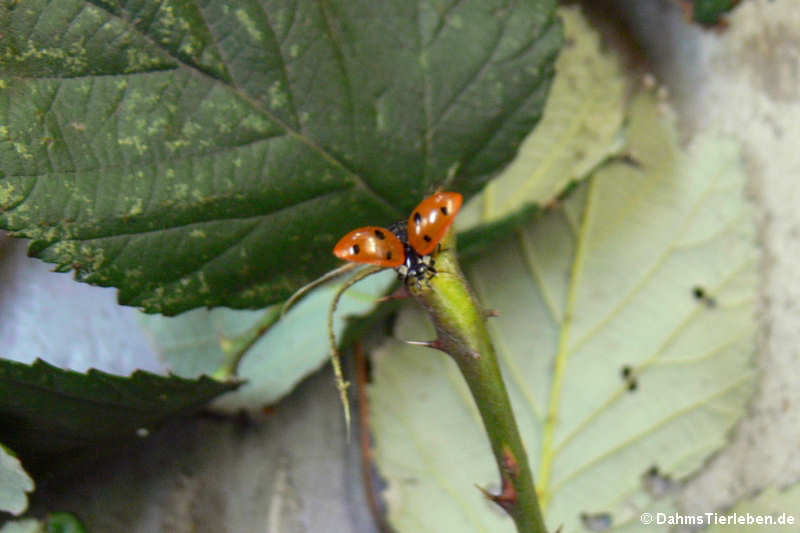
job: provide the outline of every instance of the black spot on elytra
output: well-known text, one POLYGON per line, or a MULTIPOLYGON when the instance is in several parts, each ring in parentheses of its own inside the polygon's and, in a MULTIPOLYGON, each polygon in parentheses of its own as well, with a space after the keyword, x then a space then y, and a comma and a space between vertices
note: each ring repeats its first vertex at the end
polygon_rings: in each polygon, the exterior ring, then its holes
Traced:
POLYGON ((429 235, 424 235, 423 238, 426 242, 431 242, 432 239, 431 238, 429 235))
POLYGON ((354 244, 352 247, 352 251, 353 255, 358 255, 360 251, 360 248, 358 244, 354 244))
POLYGON ((375 235, 378 239, 383 240, 385 239, 385 235, 383 231, 375 229, 374 232, 375 235))
POLYGON ((392 255, 391 251, 387 251, 385 256, 387 260, 391 260, 392 259, 392 255))
POLYGON ((442 206, 441 205, 440 210, 444 216, 447 216, 448 214, 448 210, 446 206, 442 206))
POLYGON ((418 211, 413 214, 414 223, 418 225, 420 225, 422 221, 422 218, 418 211))

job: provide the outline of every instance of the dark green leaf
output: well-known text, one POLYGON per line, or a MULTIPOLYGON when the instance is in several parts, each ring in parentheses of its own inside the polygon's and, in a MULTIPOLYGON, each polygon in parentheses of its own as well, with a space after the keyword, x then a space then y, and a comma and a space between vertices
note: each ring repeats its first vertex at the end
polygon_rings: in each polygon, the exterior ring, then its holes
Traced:
POLYGON ((692 10, 692 20, 701 24, 708 25, 713 25, 719 23, 722 16, 726 13, 734 8, 738 0, 695 0, 692 10))
POLYGON ((93 370, 83 374, 58 368, 38 360, 31 365, 0 359, 0 438, 13 448, 19 451, 49 453, 121 438, 131 438, 145 436, 158 424, 169 417, 195 410, 222 393, 237 388, 237 383, 221 383, 205 377, 195 380, 161 376, 139 371, 128 377, 116 376, 93 370))
POLYGON ((512 158, 520 141, 539 119, 561 38, 552 0, 391 1, 339 0, 316 2, 180 0, 142 1, 23 0, 0 6, 0 88, 0 226, 34 239, 29 252, 90 283, 120 287, 120 302, 171 315, 201 305, 260 306, 276 301, 337 263, 329 252, 339 235, 361 224, 385 224, 405 216, 424 194, 441 185, 471 193, 512 158))
POLYGON ((69 513, 60 512, 50 514, 47 519, 46 533, 86 533, 86 530, 79 520, 73 515, 69 513))

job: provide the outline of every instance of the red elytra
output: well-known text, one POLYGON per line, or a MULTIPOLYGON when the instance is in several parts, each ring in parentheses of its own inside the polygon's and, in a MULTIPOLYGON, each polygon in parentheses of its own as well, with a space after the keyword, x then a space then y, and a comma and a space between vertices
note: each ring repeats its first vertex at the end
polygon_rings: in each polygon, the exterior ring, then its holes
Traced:
POLYGON ((408 223, 408 244, 419 254, 424 256, 432 253, 454 221, 463 201, 461 194, 453 192, 438 192, 424 199, 411 213, 408 223))
POLYGON ((352 262, 370 264, 387 267, 397 267, 403 264, 405 260, 404 245, 396 236, 387 229, 375 226, 369 226, 356 229, 343 236, 334 247, 333 253, 341 259, 352 262))
MULTIPOLYGON (((462 195, 454 192, 438 192, 426 198, 412 211, 407 224, 407 243, 420 257, 411 257, 407 267, 420 263, 429 264, 419 259, 432 253, 454 221, 456 215, 462 204, 462 195)), ((368 226, 353 230, 340 239, 332 252, 339 258, 347 261, 396 268, 407 262, 404 243, 390 230, 375 226, 368 226)))

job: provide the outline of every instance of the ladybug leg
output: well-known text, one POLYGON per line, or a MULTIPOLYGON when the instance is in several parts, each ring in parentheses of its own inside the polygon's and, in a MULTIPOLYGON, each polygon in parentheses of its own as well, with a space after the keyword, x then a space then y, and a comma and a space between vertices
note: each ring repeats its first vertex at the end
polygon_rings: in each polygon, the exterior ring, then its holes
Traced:
POLYGON ((403 264, 395 268, 396 271, 399 279, 405 281, 405 280, 408 276, 408 269, 407 265, 403 264))

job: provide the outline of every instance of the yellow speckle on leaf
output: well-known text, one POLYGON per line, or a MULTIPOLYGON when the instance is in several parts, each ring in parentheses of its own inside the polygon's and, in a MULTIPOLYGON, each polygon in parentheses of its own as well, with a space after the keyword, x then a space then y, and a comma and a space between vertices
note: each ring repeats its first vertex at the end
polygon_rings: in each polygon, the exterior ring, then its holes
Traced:
POLYGON ((199 272, 198 276, 200 284, 200 288, 199 292, 202 293, 206 294, 210 292, 210 289, 205 279, 205 276, 203 272, 199 272))
POLYGON ((196 52, 196 49, 194 45, 193 47, 193 42, 189 42, 182 44, 179 49, 180 52, 184 54, 189 56, 193 56, 196 52))
POLYGON ((271 85, 269 89, 270 105, 273 108, 278 108, 283 107, 286 103, 288 99, 286 94, 284 90, 283 90, 279 81, 274 81, 271 85))
POLYGON ((197 123, 190 120, 185 123, 182 129, 182 134, 188 136, 192 136, 201 132, 203 128, 197 123))
POLYGON ((18 142, 14 142, 13 145, 16 152, 24 159, 32 159, 33 155, 29 152, 28 148, 25 144, 18 142))
POLYGON ((258 30, 253 20, 249 16, 243 9, 237 9, 235 14, 240 23, 243 25, 245 29, 252 39, 258 41, 262 41, 262 34, 258 30))
POLYGON ((249 114, 243 119, 241 126, 256 131, 267 131, 270 124, 259 115, 253 114, 249 114))
POLYGON ((0 206, 8 206, 14 202, 14 194, 16 190, 15 186, 10 183, 6 182, 0 182, 0 206))
POLYGON ((187 142, 181 139, 177 139, 179 140, 171 141, 167 142, 167 146, 170 151, 174 152, 183 147, 188 146, 187 142))
POLYGON ((204 238, 208 235, 205 232, 199 229, 195 229, 190 232, 190 237, 195 238, 204 238))
POLYGON ((140 215, 143 211, 143 203, 141 198, 138 198, 128 212, 128 215, 133 216, 140 215))
POLYGON ((118 144, 122 146, 131 146, 135 148, 139 155, 143 155, 147 151, 148 147, 139 137, 134 136, 132 137, 124 137, 118 139, 118 144))

